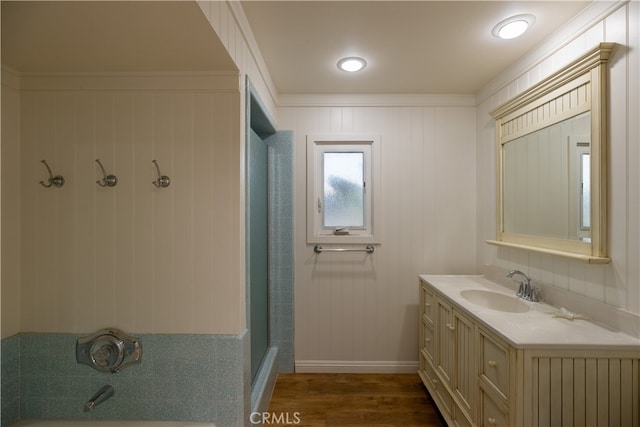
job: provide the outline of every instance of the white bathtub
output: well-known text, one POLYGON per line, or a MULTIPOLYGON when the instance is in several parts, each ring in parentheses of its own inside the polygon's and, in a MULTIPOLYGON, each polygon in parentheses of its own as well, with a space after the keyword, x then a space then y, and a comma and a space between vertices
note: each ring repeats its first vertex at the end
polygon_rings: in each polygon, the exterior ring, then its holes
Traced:
POLYGON ((59 420, 33 419, 31 420, 22 420, 11 425, 11 427, 22 427, 26 426, 31 427, 215 427, 215 423, 207 422, 171 421, 166 421, 116 420, 85 420, 81 419, 69 420, 59 420))

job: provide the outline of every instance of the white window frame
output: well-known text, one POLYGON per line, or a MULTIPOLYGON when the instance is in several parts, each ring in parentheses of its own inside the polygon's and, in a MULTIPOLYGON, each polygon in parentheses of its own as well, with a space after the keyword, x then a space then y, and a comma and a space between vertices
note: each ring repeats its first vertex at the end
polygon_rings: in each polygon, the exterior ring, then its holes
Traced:
POLYGON ((330 134, 307 134, 307 243, 342 244, 377 244, 381 242, 380 224, 381 218, 380 163, 380 136, 368 134, 330 134), (325 152, 364 152, 365 191, 364 214, 365 224, 364 228, 351 228, 348 235, 336 235, 333 228, 323 228, 323 207, 321 202, 323 194, 323 160, 325 152))

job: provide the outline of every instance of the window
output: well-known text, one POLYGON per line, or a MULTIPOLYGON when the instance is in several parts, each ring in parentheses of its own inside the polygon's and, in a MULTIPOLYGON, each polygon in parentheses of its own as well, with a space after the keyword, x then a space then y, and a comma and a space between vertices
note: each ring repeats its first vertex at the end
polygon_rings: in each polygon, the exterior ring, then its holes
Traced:
POLYGON ((307 239, 309 243, 379 243, 379 233, 374 233, 375 222, 379 215, 379 195, 376 186, 379 174, 379 137, 372 136, 316 135, 307 135, 307 221, 307 239))

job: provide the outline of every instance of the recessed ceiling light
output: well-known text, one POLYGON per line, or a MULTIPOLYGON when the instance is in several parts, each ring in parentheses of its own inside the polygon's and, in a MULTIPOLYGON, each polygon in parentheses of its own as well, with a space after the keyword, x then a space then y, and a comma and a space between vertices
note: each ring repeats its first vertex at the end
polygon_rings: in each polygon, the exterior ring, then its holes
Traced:
POLYGON ((502 39, 513 39, 523 34, 535 21, 535 16, 528 14, 522 14, 513 16, 502 21, 493 28, 492 33, 494 36, 502 39))
POLYGON ((349 72, 356 72, 364 69, 367 63, 363 58, 357 57, 348 57, 340 60, 337 65, 339 69, 349 72))

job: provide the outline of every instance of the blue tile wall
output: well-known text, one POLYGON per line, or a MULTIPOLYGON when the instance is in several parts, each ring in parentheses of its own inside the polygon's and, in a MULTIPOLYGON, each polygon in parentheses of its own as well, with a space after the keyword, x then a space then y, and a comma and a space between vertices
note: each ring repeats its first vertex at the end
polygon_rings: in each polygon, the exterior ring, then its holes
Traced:
POLYGON ((2 427, 19 418, 77 418, 212 421, 221 426, 243 425, 245 392, 244 375, 244 349, 246 336, 162 334, 138 334, 143 348, 142 364, 129 367, 118 373, 102 373, 84 365, 77 364, 75 358, 75 343, 80 334, 41 334, 25 333, 2 341, 2 427), (104 384, 112 384, 116 395, 89 413, 83 412, 83 404, 104 384))
POLYGON ((293 309, 294 273, 293 208, 294 186, 294 135, 292 131, 278 131, 266 140, 269 146, 269 176, 270 184, 269 205, 270 209, 269 222, 270 240, 269 244, 270 262, 270 292, 271 308, 270 313, 272 345, 278 348, 278 372, 294 372, 294 320, 293 309))
POLYGON ((19 408, 20 402, 19 393, 20 371, 20 336, 16 335, 2 340, 0 360, 1 360, 1 413, 1 425, 5 426, 17 419, 19 415, 19 408))

